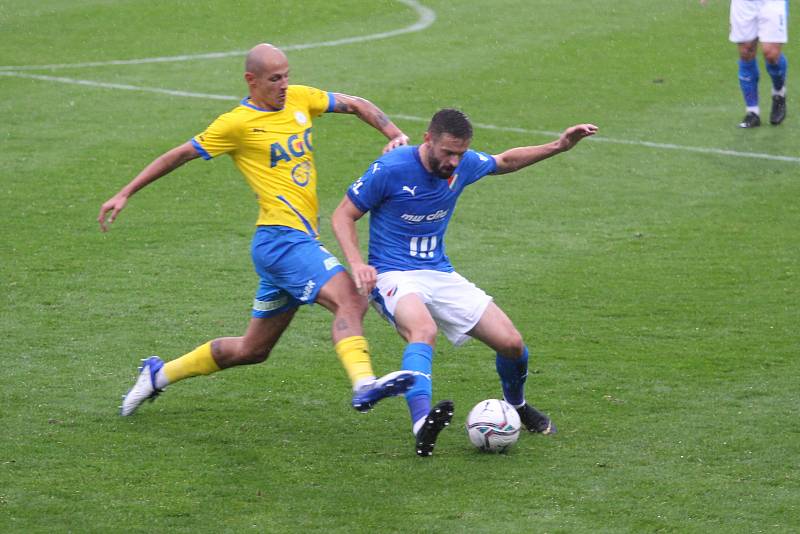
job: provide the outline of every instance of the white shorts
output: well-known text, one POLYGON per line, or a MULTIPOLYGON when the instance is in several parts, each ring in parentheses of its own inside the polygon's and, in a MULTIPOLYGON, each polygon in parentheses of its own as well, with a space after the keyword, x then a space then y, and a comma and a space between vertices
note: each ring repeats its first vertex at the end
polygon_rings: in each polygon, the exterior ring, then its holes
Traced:
POLYGON ((404 295, 417 294, 426 306, 439 329, 455 347, 461 345, 471 338, 467 334, 479 321, 492 299, 489 295, 462 276, 455 272, 444 272, 428 270, 413 270, 411 271, 390 271, 378 275, 376 287, 371 296, 373 307, 388 321, 395 326, 394 316, 397 303, 404 295))
POLYGON ((786 43, 788 38, 787 20, 788 16, 788 0, 732 0, 730 11, 730 41, 737 43, 751 42, 757 39, 762 42, 771 43, 786 43))

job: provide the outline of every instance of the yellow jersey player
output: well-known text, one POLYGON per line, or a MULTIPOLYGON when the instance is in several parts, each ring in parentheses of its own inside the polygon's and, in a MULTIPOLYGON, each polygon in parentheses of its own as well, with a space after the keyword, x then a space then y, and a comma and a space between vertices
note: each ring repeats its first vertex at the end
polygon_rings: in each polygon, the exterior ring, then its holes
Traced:
POLYGON ((378 107, 365 99, 288 83, 290 66, 284 53, 272 45, 260 44, 250 50, 246 59, 244 77, 250 92, 235 109, 218 117, 204 132, 158 157, 115 195, 101 206, 98 219, 102 231, 106 231, 135 192, 187 162, 200 157, 207 160, 228 153, 257 195, 260 208, 251 253, 260 280, 255 297, 250 322, 243 336, 216 338, 167 363, 155 356, 144 359, 133 387, 124 395, 120 413, 124 416, 131 415, 146 399, 154 399, 168 385, 190 377, 209 374, 234 366, 264 362, 301 305, 317 302, 333 313, 332 337, 336 352, 353 385, 352 406, 359 411, 368 411, 381 399, 403 393, 413 385, 415 375, 407 371, 396 371, 377 379, 373 373, 367 341, 363 336, 362 320, 368 305, 338 260, 325 249, 318 239, 317 175, 313 155, 312 120, 326 112, 354 114, 390 139, 383 151, 407 144, 409 139, 378 107))

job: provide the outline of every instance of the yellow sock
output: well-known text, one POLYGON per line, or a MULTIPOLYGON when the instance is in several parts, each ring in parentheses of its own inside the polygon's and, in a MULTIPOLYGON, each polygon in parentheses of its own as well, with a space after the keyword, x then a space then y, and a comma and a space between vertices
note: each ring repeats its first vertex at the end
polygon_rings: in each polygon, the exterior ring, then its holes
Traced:
POLYGON ((338 358, 345 369, 354 387, 360 382, 366 379, 374 379, 375 376, 372 369, 371 362, 367 340, 362 336, 354 336, 345 338, 336 343, 335 348, 338 358))
POLYGON ((211 350, 211 342, 207 342, 188 353, 174 360, 164 363, 163 371, 170 384, 188 378, 199 375, 207 375, 221 370, 213 358, 211 350))

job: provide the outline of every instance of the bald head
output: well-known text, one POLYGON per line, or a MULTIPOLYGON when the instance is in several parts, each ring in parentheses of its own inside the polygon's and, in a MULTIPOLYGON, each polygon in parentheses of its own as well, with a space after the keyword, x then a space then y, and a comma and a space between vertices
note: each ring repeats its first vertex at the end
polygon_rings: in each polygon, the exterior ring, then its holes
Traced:
POLYGON ((283 52, 273 45, 262 43, 252 48, 248 53, 246 58, 244 78, 248 85, 252 101, 256 106, 270 110, 277 110, 282 109, 285 103, 288 86, 289 72, 288 60, 283 52))
POLYGON ((266 71, 279 69, 288 64, 288 60, 284 53, 278 48, 270 44, 265 43, 261 43, 250 50, 247 55, 245 63, 245 71, 258 75, 266 71))

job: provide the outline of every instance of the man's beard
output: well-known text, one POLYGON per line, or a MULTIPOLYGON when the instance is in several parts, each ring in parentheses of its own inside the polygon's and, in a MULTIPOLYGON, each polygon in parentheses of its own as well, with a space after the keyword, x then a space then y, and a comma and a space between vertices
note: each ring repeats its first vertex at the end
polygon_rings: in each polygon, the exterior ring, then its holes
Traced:
POLYGON ((441 162, 432 155, 429 155, 428 159, 428 163, 432 170, 432 173, 438 177, 443 179, 447 179, 451 176, 454 169, 450 169, 449 171, 442 170, 441 166, 441 162))

